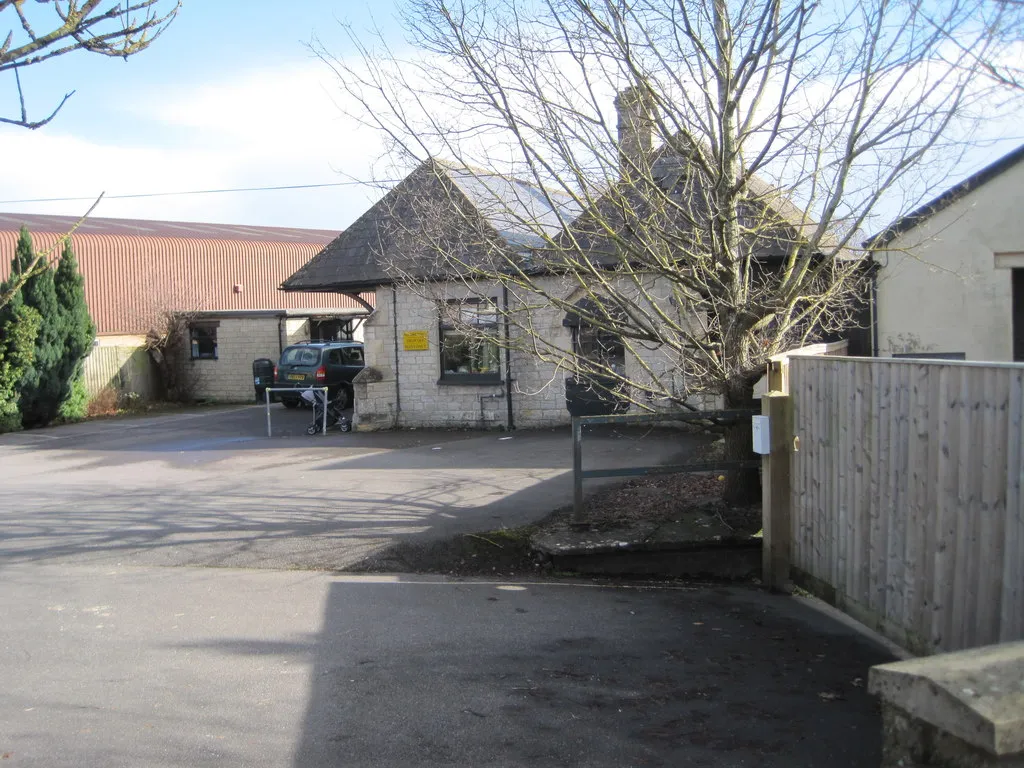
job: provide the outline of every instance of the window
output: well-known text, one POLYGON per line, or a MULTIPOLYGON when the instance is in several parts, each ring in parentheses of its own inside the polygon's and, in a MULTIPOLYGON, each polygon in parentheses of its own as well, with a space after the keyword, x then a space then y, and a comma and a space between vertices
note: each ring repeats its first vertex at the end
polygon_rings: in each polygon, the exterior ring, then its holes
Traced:
POLYGON ((344 364, 349 365, 362 365, 364 361, 362 349, 357 347, 346 347, 341 350, 344 364))
POLYGON ((316 348, 301 346, 293 346, 285 349, 280 360, 281 364, 302 366, 315 365, 320 362, 320 350, 316 348))
POLYGON ((620 375, 625 374, 625 347, 620 336, 606 329, 588 323, 588 317, 600 318, 607 317, 610 325, 614 323, 621 313, 601 300, 583 299, 575 305, 578 311, 568 313, 563 322, 564 326, 571 328, 573 351, 581 370, 596 369, 603 372, 610 370, 620 375))
POLYGON ((462 301, 450 301, 441 305, 440 344, 441 366, 441 382, 496 383, 500 381, 499 350, 497 343, 498 318, 496 302, 492 299, 469 299, 462 301))
POLYGON ((189 324, 189 331, 191 359, 217 359, 217 330, 218 324, 213 322, 195 322, 189 324))
POLYGON ((604 369, 609 369, 620 375, 625 373, 625 349, 620 337, 608 331, 585 324, 581 324, 573 332, 573 347, 575 355, 580 359, 592 362, 604 369))

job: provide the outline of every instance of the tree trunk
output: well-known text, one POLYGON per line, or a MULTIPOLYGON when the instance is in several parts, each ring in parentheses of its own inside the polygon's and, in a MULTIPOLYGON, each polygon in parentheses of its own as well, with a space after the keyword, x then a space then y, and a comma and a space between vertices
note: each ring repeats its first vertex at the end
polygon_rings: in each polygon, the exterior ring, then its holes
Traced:
MULTIPOLYGON (((759 503, 761 496, 760 477, 757 468, 731 470, 727 473, 723 497, 726 502, 733 505, 744 506, 759 503)), ((750 417, 745 417, 727 429, 725 436, 724 457, 726 461, 741 460, 756 458, 752 448, 752 423, 750 417)), ((737 408, 753 408, 756 404, 753 395, 754 382, 743 381, 729 386, 725 398, 725 407, 729 409, 737 408)))

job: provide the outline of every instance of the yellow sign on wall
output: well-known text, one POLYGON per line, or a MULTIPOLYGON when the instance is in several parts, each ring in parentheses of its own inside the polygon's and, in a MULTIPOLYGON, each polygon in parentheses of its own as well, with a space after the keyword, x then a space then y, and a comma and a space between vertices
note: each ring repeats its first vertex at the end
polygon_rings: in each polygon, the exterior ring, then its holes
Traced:
POLYGON ((429 335, 427 330, 418 330, 416 331, 407 331, 403 332, 403 348, 407 351, 420 351, 429 350, 429 335))

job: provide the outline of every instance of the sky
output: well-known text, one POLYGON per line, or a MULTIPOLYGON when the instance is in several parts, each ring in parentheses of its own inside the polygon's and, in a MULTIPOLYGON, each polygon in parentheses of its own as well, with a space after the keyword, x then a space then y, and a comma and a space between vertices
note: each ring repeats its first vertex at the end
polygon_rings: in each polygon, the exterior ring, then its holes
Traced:
MULTIPOLYGON (((149 49, 124 61, 81 53, 67 55, 23 70, 22 81, 31 117, 45 116, 69 89, 76 93, 51 123, 35 131, 0 125, 3 165, 0 174, 0 211, 81 216, 101 192, 107 193, 93 215, 97 216, 311 228, 342 231, 380 196, 380 181, 384 146, 378 134, 346 117, 338 103, 342 96, 332 71, 306 47, 315 36, 335 55, 353 55, 343 22, 360 34, 378 26, 392 45, 402 46, 396 0, 304 0, 283 4, 274 0, 186 0, 176 20, 149 49), (346 186, 293 190, 200 194, 114 199, 117 195, 340 183, 346 186), (17 201, 69 197, 88 199, 40 203, 17 201)), ((1024 143, 1024 130, 1019 117, 986 127, 986 138, 949 171, 949 186, 1024 143)), ((9 116, 17 109, 13 77, 0 78, 0 113, 9 116)))
MULTIPOLYGON (((69 89, 76 92, 51 123, 35 131, 0 125, 3 165, 0 175, 0 211, 81 215, 102 191, 107 195, 93 214, 99 216, 332 229, 340 232, 380 195, 379 187, 355 184, 317 189, 109 200, 115 195, 234 188, 338 183, 374 178, 374 163, 384 151, 378 136, 346 119, 336 103, 340 95, 333 73, 305 47, 315 35, 334 53, 345 54, 350 45, 340 23, 365 31, 376 25, 400 40, 394 8, 389 0, 365 0, 301 0, 284 4, 269 0, 187 0, 175 21, 150 48, 124 61, 77 52, 22 70, 22 81, 31 117, 45 116, 69 89), (29 204, 10 201, 59 197, 86 197, 90 200, 29 204)), ((13 78, 0 79, 0 108, 6 117, 17 111, 13 78)))

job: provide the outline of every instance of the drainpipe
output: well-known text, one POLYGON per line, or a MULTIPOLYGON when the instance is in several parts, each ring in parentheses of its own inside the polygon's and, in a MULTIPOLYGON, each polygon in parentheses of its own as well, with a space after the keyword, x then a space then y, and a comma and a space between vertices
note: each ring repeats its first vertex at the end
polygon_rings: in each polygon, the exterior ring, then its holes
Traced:
POLYGON ((285 329, 284 326, 286 319, 286 315, 278 315, 278 330, 279 356, 282 352, 283 354, 285 329))
POLYGON ((399 371, 399 354, 398 335, 397 312, 397 287, 392 283, 392 304, 393 336, 395 367, 394 372, 395 376, 396 398, 396 419, 395 426, 399 427, 399 418, 401 411, 401 401, 399 371))
POLYGON ((510 329, 508 316, 509 304, 509 298, 507 285, 503 285, 503 310, 505 314, 504 330, 505 342, 505 376, 506 380, 505 389, 506 404, 507 408, 506 425, 506 431, 511 431, 515 429, 513 413, 512 388, 513 381, 511 367, 510 340, 510 329))

